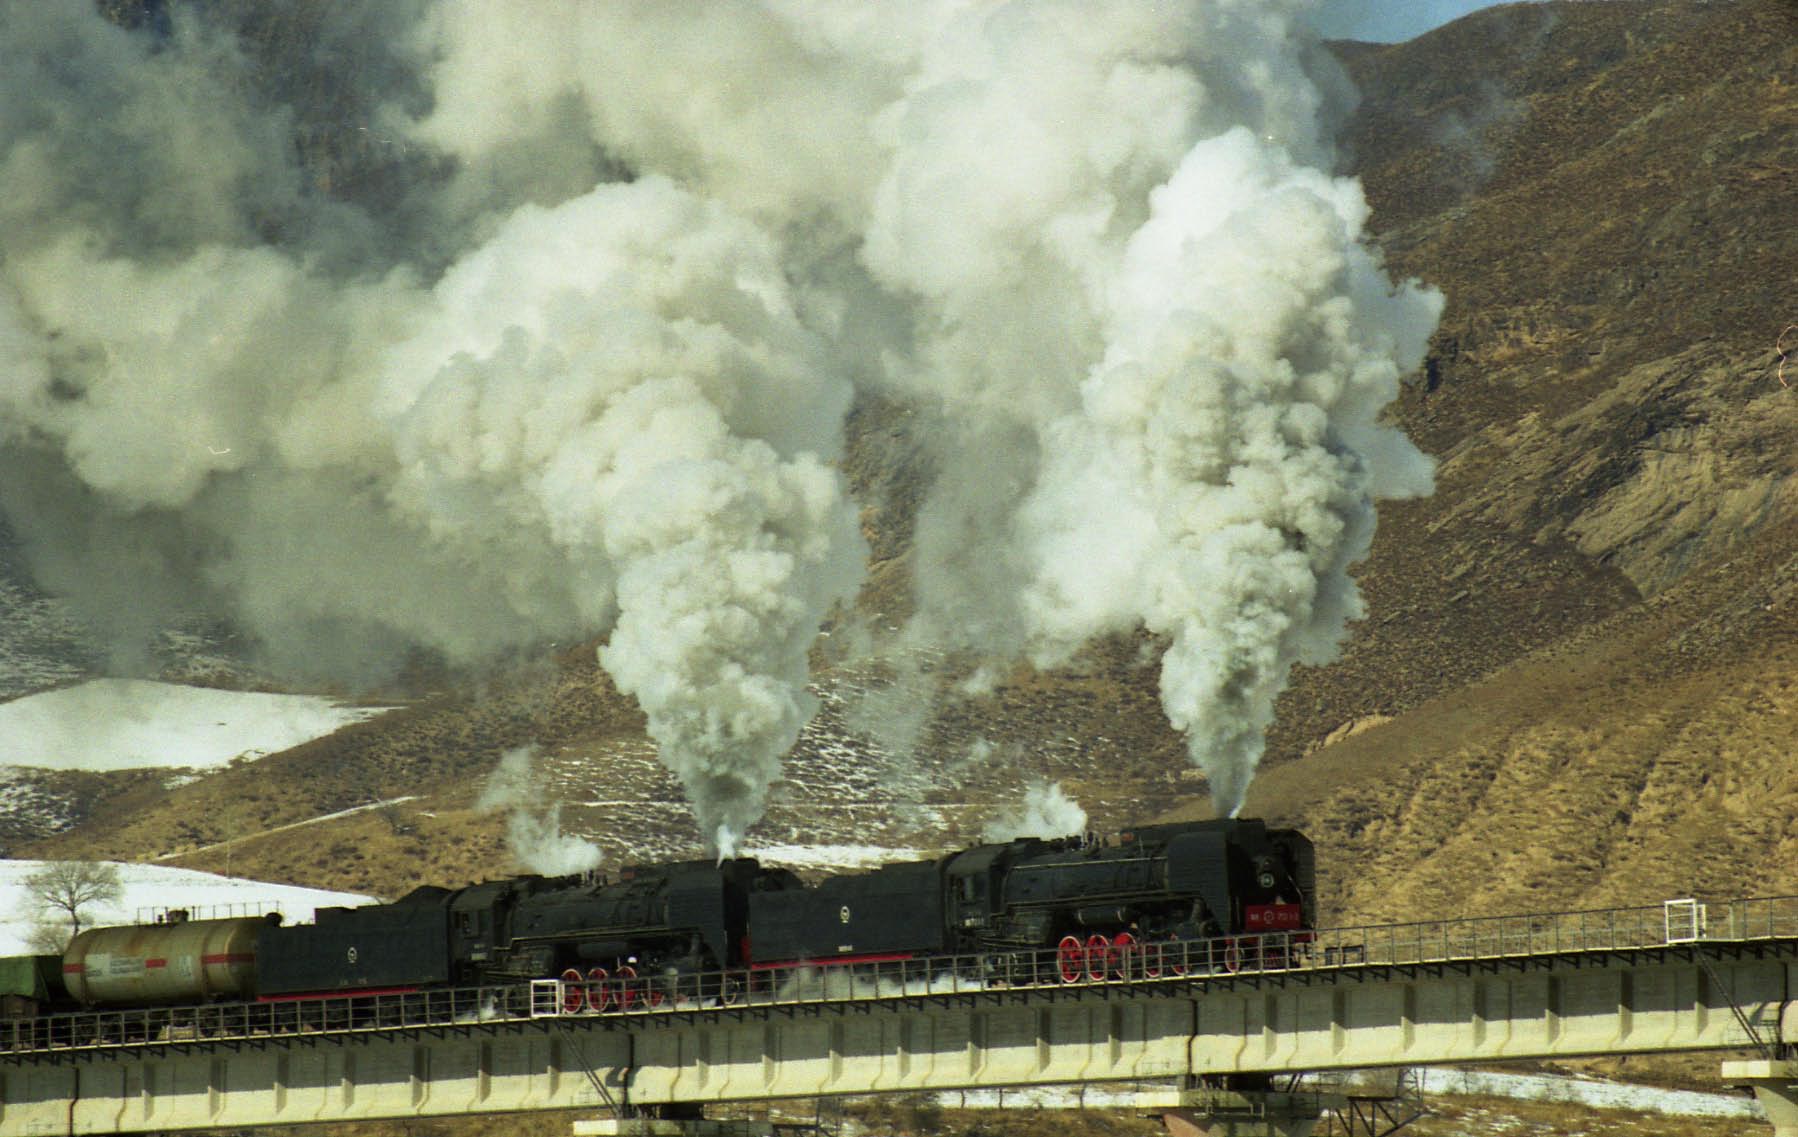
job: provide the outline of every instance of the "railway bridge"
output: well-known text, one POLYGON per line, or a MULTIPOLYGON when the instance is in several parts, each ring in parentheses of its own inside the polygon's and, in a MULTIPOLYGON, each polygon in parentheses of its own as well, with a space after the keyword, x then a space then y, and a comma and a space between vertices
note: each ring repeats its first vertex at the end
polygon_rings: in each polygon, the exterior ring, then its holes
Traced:
POLYGON ((1798 896, 1354 928, 1160 946, 1106 945, 997 970, 988 960, 904 960, 866 971, 829 969, 709 977, 704 997, 653 1000, 629 979, 364 995, 281 1004, 251 1003, 51 1016, 9 1024, 0 1036, 0 1137, 137 1133, 535 1110, 605 1111, 611 1118, 584 1131, 699 1133, 707 1104, 1056 1084, 1153 1083, 1166 1087, 1139 1099, 1195 1133, 1305 1135, 1332 1101, 1278 1090, 1279 1078, 1292 1073, 1663 1051, 1748 1050, 1754 1058, 1723 1063, 1726 1080, 1754 1087, 1777 1134, 1798 1137, 1798 896))

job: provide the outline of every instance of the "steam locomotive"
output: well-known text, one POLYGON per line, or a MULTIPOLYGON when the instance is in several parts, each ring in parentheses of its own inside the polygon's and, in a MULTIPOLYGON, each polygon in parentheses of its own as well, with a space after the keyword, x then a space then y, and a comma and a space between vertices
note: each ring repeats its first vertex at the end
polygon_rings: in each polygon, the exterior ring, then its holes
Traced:
MULTIPOLYGON (((1072 982, 1103 977, 1133 960, 1145 971, 1195 941, 1241 946, 1302 940, 1315 915, 1314 849, 1302 834, 1254 819, 1135 827, 1108 844, 1091 838, 1021 839, 804 883, 794 873, 746 858, 639 866, 606 876, 516 877, 454 890, 424 886, 389 904, 320 909, 313 924, 286 926, 275 916, 90 929, 75 937, 63 955, 12 968, 36 976, 35 1006, 155 1006, 209 1000, 297 1001, 324 996, 511 984, 558 976, 621 1006, 673 997, 726 998, 732 984, 769 980, 790 969, 934 960, 1001 979, 1072 982)), ((0 1013, 19 1015, 21 993, 15 988, 0 1013)))

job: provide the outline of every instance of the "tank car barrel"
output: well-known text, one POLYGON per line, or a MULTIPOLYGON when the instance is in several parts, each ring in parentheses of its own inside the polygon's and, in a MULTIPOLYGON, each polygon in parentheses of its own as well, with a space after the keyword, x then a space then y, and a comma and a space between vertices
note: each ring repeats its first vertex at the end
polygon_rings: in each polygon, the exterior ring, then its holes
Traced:
POLYGON ((254 995, 257 938, 271 917, 239 917, 223 919, 90 929, 75 936, 62 956, 63 981, 72 999, 88 1005, 132 1005, 188 1002, 254 995))

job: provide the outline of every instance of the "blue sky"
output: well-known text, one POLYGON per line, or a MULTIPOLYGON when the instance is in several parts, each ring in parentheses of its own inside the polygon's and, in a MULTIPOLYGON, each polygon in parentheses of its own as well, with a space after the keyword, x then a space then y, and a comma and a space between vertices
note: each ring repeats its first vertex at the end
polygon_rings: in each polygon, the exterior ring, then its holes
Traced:
POLYGON ((1322 35, 1333 38, 1349 38, 1381 42, 1396 42, 1406 40, 1474 10, 1495 5, 1493 0, 1325 0, 1315 21, 1322 35))

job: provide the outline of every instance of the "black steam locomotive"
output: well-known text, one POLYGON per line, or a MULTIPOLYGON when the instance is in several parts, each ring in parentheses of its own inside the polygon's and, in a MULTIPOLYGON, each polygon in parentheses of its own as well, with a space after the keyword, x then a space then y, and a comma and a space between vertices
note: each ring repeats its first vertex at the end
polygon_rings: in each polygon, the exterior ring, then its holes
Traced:
POLYGON ((1314 858, 1311 842, 1295 830, 1271 829, 1256 819, 1138 827, 1121 833, 1115 845, 1084 838, 1028 839, 977 847, 932 861, 892 864, 865 873, 830 877, 807 889, 764 892, 749 898, 754 969, 948 955, 977 958, 995 975, 1040 980, 1048 954, 1063 982, 1100 978, 1133 965, 1149 969, 1165 956, 1164 944, 1308 930, 1315 910, 1314 858))
POLYGON ((1287 951, 1314 922, 1313 846, 1302 834, 1251 819, 1136 827, 1109 844, 1086 838, 1017 840, 805 883, 792 873, 746 858, 630 868, 612 876, 520 877, 451 890, 423 886, 392 904, 320 909, 314 924, 284 926, 275 918, 190 922, 84 931, 62 956, 61 974, 71 1000, 86 1005, 158 1004, 229 997, 279 1003, 329 995, 514 984, 550 976, 565 979, 580 1005, 601 1009, 679 997, 718 998, 789 969, 937 960, 996 979, 1074 982, 1189 965, 1194 942, 1235 950, 1277 940, 1287 951))

